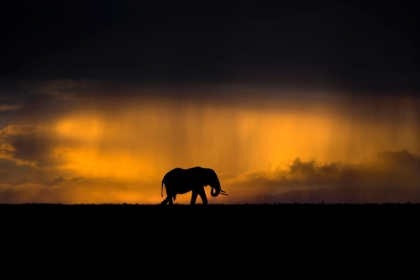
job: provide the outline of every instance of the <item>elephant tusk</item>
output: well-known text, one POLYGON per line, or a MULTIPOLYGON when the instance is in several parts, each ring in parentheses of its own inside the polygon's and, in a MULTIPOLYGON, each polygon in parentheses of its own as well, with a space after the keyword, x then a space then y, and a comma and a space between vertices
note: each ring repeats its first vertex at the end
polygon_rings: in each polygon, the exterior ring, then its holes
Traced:
POLYGON ((219 193, 222 195, 229 195, 226 193, 219 193))
POLYGON ((221 193, 227 193, 223 190, 220 190, 221 193))

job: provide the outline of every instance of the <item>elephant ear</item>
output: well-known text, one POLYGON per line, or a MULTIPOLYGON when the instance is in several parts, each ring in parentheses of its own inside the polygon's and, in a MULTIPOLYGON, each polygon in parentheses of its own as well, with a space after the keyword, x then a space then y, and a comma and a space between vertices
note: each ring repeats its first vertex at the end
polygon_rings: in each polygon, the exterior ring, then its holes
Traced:
POLYGON ((212 171, 208 169, 204 169, 204 171, 202 175, 202 182, 203 186, 206 186, 210 185, 210 181, 211 181, 210 179, 212 175, 211 172, 212 171))

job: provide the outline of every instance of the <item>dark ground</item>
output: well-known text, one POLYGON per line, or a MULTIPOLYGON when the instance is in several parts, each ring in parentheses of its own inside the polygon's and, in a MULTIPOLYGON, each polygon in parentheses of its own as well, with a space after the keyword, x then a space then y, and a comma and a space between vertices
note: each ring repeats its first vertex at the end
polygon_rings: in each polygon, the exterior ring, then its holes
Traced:
POLYGON ((287 267, 288 263, 336 262, 340 263, 344 255, 348 257, 355 253, 359 264, 371 262, 372 256, 405 257, 407 251, 418 252, 418 215, 420 211, 420 204, 340 205, 304 204, 254 205, 176 205, 172 206, 144 205, 74 205, 24 204, 22 205, 0 205, 1 224, 2 256, 7 258, 16 260, 31 259, 57 263, 71 259, 75 264, 99 259, 111 261, 128 259, 137 261, 137 265, 146 266, 153 263, 163 267, 189 266, 198 262, 210 268, 215 261, 232 269, 287 267))

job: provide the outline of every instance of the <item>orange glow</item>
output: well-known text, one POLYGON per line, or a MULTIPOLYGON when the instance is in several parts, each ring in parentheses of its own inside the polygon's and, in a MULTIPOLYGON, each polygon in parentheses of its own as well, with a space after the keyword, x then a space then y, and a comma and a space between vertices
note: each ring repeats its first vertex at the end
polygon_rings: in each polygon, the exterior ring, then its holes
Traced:
MULTIPOLYGON (((236 106, 232 104, 166 101, 156 99, 135 98, 125 101, 102 100, 113 110, 105 110, 100 105, 61 116, 43 125, 51 135, 53 148, 50 156, 59 162, 51 168, 55 173, 43 181, 51 180, 55 177, 65 176, 64 184, 69 184, 72 177, 92 178, 103 182, 96 187, 80 186, 86 183, 78 182, 79 187, 72 187, 60 193, 47 192, 61 202, 108 203, 159 203, 162 199, 160 195, 161 179, 171 168, 200 166, 213 168, 219 175, 223 188, 232 193, 258 195, 267 190, 262 187, 243 189, 236 182, 250 172, 261 171, 267 179, 274 170, 286 170, 293 160, 299 158, 304 161, 314 159, 319 163, 340 162, 351 164, 365 162, 381 151, 407 149, 416 154, 420 154, 418 122, 417 113, 410 110, 401 117, 403 122, 397 123, 386 117, 373 115, 371 119, 364 119, 355 114, 342 114, 342 107, 325 102, 316 104, 287 101, 273 101, 263 106, 236 106), (118 183, 106 183, 110 180, 118 183)), ((1 143, 0 158, 11 159, 14 149, 9 143, 1 143)), ((189 203, 190 193, 177 198, 177 203, 189 203)), ((34 161, 15 159, 17 163, 35 166, 34 161)), ((214 199, 214 203, 228 201, 228 197, 214 199)), ((18 127, 12 127, 10 135, 17 135, 18 127)))
POLYGON ((170 104, 152 104, 138 109, 136 104, 128 105, 122 110, 117 108, 112 117, 98 114, 74 116, 59 121, 56 127, 61 136, 78 140, 75 147, 60 147, 59 151, 68 159, 68 164, 64 167, 73 169, 82 174, 89 174, 97 176, 115 176, 120 178, 159 177, 168 169, 178 166, 188 167, 196 165, 211 166, 216 170, 238 174, 261 168, 276 167, 284 165, 297 157, 304 159, 316 158, 320 162, 342 161, 354 163, 369 159, 374 153, 386 150, 394 150, 410 147, 414 153, 419 151, 414 140, 419 133, 414 129, 416 122, 412 119, 405 123, 401 134, 394 136, 394 129, 385 122, 366 123, 357 121, 335 114, 326 107, 299 111, 265 110, 246 108, 217 107, 210 105, 184 104, 182 110, 170 104))
POLYGON ((116 151, 100 151, 100 149, 92 148, 82 148, 78 149, 56 149, 56 155, 64 157, 68 163, 60 167, 60 169, 68 169, 73 171, 82 176, 107 177, 122 179, 130 179, 149 178, 151 174, 155 174, 151 166, 147 164, 147 160, 140 158, 133 157, 132 155, 126 154, 116 153, 116 151))
POLYGON ((74 138, 82 140, 94 140, 99 138, 103 132, 103 127, 104 123, 99 120, 94 116, 80 115, 82 116, 72 116, 59 122, 56 127, 57 132, 62 135, 69 138, 74 138))

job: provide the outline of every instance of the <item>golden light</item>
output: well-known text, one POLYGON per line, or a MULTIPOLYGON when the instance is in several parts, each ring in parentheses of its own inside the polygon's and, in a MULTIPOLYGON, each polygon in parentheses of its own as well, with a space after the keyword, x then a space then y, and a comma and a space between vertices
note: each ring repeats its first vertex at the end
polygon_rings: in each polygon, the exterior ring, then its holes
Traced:
POLYGON ((417 147, 413 141, 419 133, 412 129, 417 123, 415 118, 407 118, 401 129, 401 134, 395 136, 395 127, 389 124, 386 119, 373 122, 356 120, 349 115, 341 115, 338 109, 327 103, 301 106, 294 104, 271 104, 265 108, 239 107, 209 103, 186 102, 181 104, 168 102, 159 102, 153 100, 147 100, 123 102, 113 107, 112 112, 98 110, 69 116, 58 121, 56 127, 57 133, 64 138, 73 140, 70 145, 57 147, 56 152, 65 158, 68 164, 61 167, 71 169, 87 176, 113 177, 130 179, 141 178, 151 178, 160 179, 166 171, 174 167, 209 166, 221 173, 240 174, 262 168, 285 166, 297 157, 304 159, 315 159, 320 162, 344 161, 350 163, 361 162, 371 157, 375 152, 417 147))
MULTIPOLYGON (((18 164, 36 167, 36 159, 24 160, 16 157, 17 150, 9 140, 44 133, 50 147, 42 150, 53 154, 42 156, 51 160, 53 164, 42 169, 46 177, 42 183, 61 177, 65 178, 62 185, 48 188, 37 195, 40 201, 55 201, 73 203, 157 203, 161 201, 160 192, 162 178, 166 172, 176 167, 186 168, 195 166, 212 167, 220 177, 222 187, 232 194, 226 201, 236 195, 259 195, 270 191, 271 186, 247 186, 247 175, 257 171, 266 179, 275 179, 278 170, 287 170, 296 157, 306 161, 314 159, 318 163, 343 162, 349 164, 357 164, 371 159, 377 152, 407 149, 416 154, 420 154, 418 141, 420 137, 418 113, 403 100, 380 101, 394 104, 395 116, 373 113, 359 101, 352 107, 346 107, 346 102, 339 102, 335 99, 314 103, 290 99, 261 101, 254 97, 257 105, 253 105, 251 96, 248 103, 238 104, 234 102, 202 102, 192 99, 177 100, 148 97, 126 99, 115 99, 87 100, 85 105, 69 111, 36 126, 10 126, 2 132, 6 136, 1 144, 0 158, 11 160, 18 164), (74 183, 70 178, 84 178, 74 183)), ((188 203, 191 195, 179 195, 177 203, 188 203)), ((29 193, 35 196, 36 191, 31 189, 29 193)))

